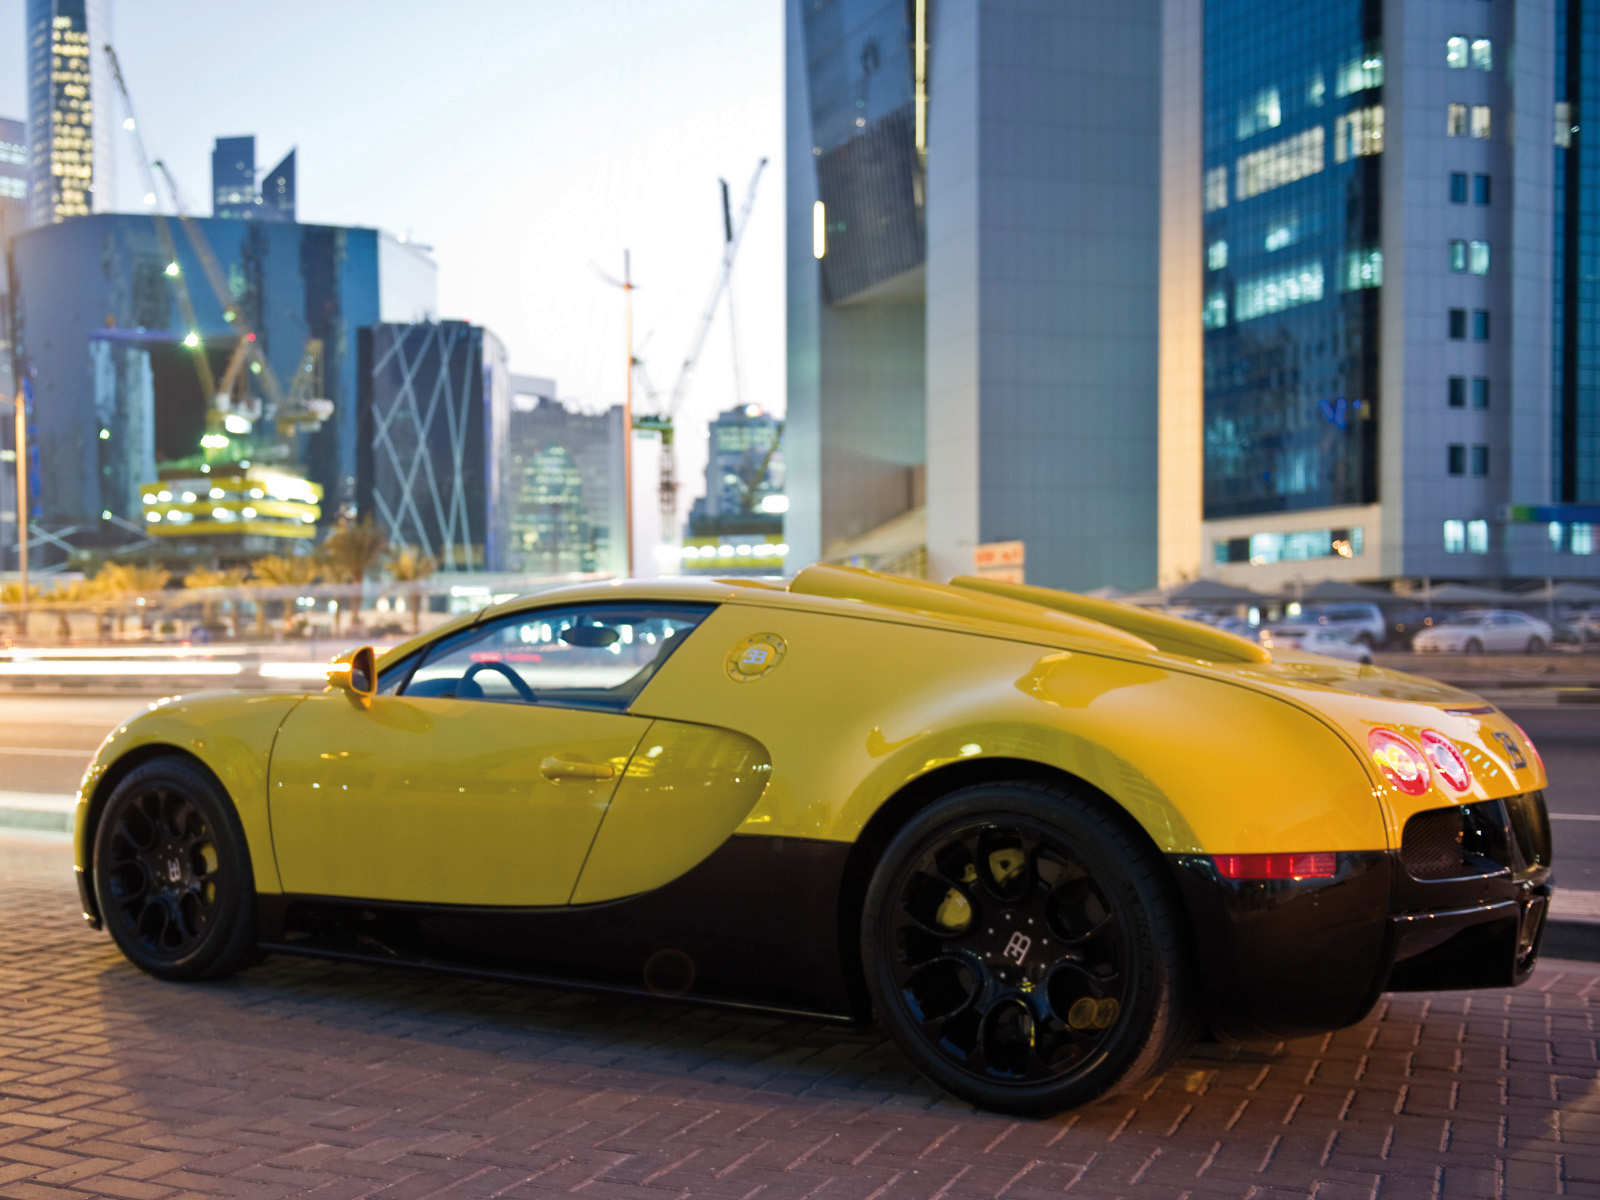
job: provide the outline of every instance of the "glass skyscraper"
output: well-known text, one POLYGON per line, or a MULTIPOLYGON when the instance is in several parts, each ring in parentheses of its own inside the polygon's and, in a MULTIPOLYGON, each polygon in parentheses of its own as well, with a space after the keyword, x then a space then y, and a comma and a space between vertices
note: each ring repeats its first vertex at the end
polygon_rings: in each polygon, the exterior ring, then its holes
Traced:
POLYGON ((294 222, 296 214, 296 153, 293 149, 266 175, 258 191, 255 164, 255 139, 253 135, 216 138, 212 155, 213 215, 218 218, 294 222))
POLYGON ((111 85, 102 47, 110 41, 109 0, 26 0, 25 31, 28 78, 28 133, 31 225, 45 224, 113 208, 110 97, 111 85))

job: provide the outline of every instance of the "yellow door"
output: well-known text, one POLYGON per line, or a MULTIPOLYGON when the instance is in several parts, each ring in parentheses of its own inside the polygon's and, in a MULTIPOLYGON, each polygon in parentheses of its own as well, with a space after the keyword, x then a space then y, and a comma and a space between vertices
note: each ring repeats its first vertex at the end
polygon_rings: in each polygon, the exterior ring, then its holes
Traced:
POLYGON ((705 607, 613 604, 534 610, 496 619, 442 638, 415 657, 386 669, 369 709, 338 690, 309 698, 289 715, 273 747, 269 785, 273 843, 284 888, 290 893, 462 905, 535 906, 568 904, 610 799, 650 721, 625 711, 658 664, 695 628, 705 607))

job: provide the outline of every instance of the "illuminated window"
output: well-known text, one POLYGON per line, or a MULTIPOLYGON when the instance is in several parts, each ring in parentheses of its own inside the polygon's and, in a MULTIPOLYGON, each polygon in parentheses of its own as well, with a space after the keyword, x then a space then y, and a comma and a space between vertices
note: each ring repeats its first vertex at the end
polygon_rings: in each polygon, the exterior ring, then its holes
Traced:
POLYGON ((1228 243, 1224 240, 1218 240, 1209 244, 1207 252, 1207 267, 1211 270, 1218 270, 1226 268, 1228 261, 1228 243))
POLYGON ((1466 522, 1466 544, 1467 552, 1477 554, 1487 554, 1489 550, 1488 522, 1480 519, 1466 522))
POLYGON ((1453 376, 1448 379, 1448 405, 1453 408, 1464 408, 1466 404, 1466 377, 1453 376))
POLYGON ((1467 244, 1465 240, 1453 239, 1449 241, 1449 266, 1451 271, 1458 273, 1465 272, 1467 268, 1467 244))
POLYGON ((1374 105, 1336 117, 1334 148, 1336 162, 1343 162, 1352 157, 1369 156, 1381 153, 1383 146, 1384 112, 1383 105, 1374 105))
POLYGON ((1449 194, 1450 202, 1458 204, 1466 204, 1468 197, 1468 175, 1463 172, 1451 172, 1450 177, 1450 189, 1449 194))
POLYGON ((1236 140, 1245 140, 1264 130, 1278 127, 1281 123, 1281 107, 1278 89, 1273 86, 1261 89, 1253 100, 1242 107, 1236 125, 1236 140))
POLYGON ((1224 292, 1216 291, 1207 296, 1203 310, 1203 327, 1207 329, 1214 329, 1224 327, 1227 323, 1227 302, 1224 292))
POLYGON ((1575 129, 1572 123, 1570 102, 1564 101, 1558 101, 1555 105, 1555 131, 1554 140, 1556 145, 1565 148, 1570 148, 1572 135, 1575 129))
POLYGON ((1369 51, 1340 65, 1335 74, 1335 94, 1341 97, 1370 88, 1380 86, 1384 80, 1384 65, 1381 53, 1369 51))
POLYGON ((1264 247, 1267 252, 1273 252, 1291 245, 1298 240, 1298 222, 1276 225, 1269 229, 1264 240, 1264 247))
POLYGON ((1491 125, 1491 110, 1489 105, 1473 105, 1471 112, 1471 136, 1480 139, 1487 139, 1492 136, 1491 125))
POLYGON ((1222 166, 1206 171, 1204 183, 1204 206, 1206 213, 1227 207, 1228 202, 1228 167, 1222 166))
POLYGON ((1487 71, 1492 69, 1492 45, 1490 39, 1484 38, 1473 39, 1471 46, 1471 67, 1487 71))
POLYGON ((1372 249, 1363 251, 1353 251, 1345 254, 1345 269, 1342 284, 1343 290, 1350 291, 1381 286, 1383 279, 1383 260, 1381 250, 1372 249))
POLYGON ((1489 272, 1489 243, 1485 241, 1474 240, 1469 243, 1468 254, 1468 268, 1472 274, 1485 275, 1489 272))
POLYGON ((1324 290, 1324 273, 1320 260, 1282 271, 1259 276, 1244 282, 1239 286, 1235 302, 1235 321, 1242 322, 1283 310, 1322 300, 1324 290))
POLYGON ((1570 550, 1572 554, 1590 555, 1594 553, 1595 540, 1594 535, 1595 525, 1587 523, 1576 523, 1570 526, 1570 550))
POLYGON ((1319 125, 1238 159, 1234 198, 1241 201, 1323 171, 1325 164, 1325 135, 1323 127, 1319 125))
POLYGON ((1465 551, 1466 535, 1464 522, 1459 520, 1448 520, 1443 523, 1443 530, 1444 550, 1448 553, 1461 553, 1465 551))
POLYGON ((1453 36, 1447 39, 1447 66, 1453 69, 1465 69, 1469 66, 1468 49, 1468 39, 1461 36, 1453 36))
POLYGON ((1467 105, 1459 103, 1449 103, 1447 111, 1447 135, 1451 137, 1466 136, 1467 112, 1467 105))

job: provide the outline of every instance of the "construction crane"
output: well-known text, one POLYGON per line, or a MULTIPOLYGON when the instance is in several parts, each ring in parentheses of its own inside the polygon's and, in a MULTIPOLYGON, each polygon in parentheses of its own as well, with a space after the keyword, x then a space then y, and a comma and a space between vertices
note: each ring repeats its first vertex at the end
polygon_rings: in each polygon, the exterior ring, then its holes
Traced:
POLYGON ((708 301, 697 324, 689 348, 663 406, 641 360, 636 355, 632 360, 634 373, 655 412, 642 415, 634 421, 634 428, 658 432, 661 437, 659 496, 663 539, 671 540, 678 523, 678 483, 674 442, 675 422, 720 305, 726 295, 734 360, 735 398, 742 402, 737 336, 732 303, 732 273, 742 239, 747 228, 759 183, 769 159, 762 157, 753 172, 737 220, 732 216, 728 182, 720 180, 724 221, 724 243, 718 273, 708 301))
POLYGON ((209 399, 215 394, 216 386, 210 364, 199 338, 198 326, 186 282, 179 267, 176 247, 169 224, 156 201, 156 187, 152 165, 143 140, 142 132, 115 51, 108 43, 104 48, 114 81, 122 100, 126 116, 125 127, 133 133, 138 162, 152 213, 157 238, 167 263, 165 273, 171 280, 185 332, 184 345, 196 352, 192 356, 203 395, 209 399))

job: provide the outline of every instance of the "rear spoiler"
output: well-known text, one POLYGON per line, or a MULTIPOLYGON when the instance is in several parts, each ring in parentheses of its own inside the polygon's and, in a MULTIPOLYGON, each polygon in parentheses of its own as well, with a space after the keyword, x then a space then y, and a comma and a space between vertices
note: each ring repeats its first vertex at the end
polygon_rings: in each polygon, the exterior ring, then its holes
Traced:
POLYGON ((1006 583, 973 576, 959 576, 951 579, 951 586, 1028 603, 1108 625, 1141 638, 1165 652, 1213 662, 1270 663, 1271 653, 1256 643, 1212 627, 1116 601, 1104 600, 1036 586, 1006 583))

